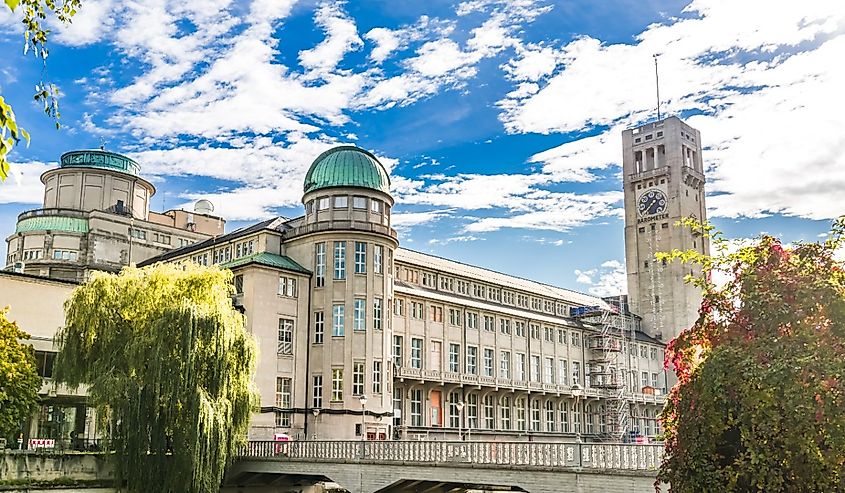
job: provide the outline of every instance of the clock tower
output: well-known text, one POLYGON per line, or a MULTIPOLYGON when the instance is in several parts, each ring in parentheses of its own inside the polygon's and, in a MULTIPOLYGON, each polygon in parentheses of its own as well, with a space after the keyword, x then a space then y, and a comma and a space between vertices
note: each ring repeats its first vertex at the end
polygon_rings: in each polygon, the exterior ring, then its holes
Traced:
POLYGON ((628 295, 632 312, 642 317, 642 327, 648 334, 667 341, 693 324, 696 319, 701 297, 699 289, 684 282, 684 277, 689 274, 698 275, 700 267, 677 262, 665 263, 654 258, 655 252, 692 249, 709 254, 709 244, 707 239, 676 223, 683 217, 692 216, 700 220, 706 220, 703 171, 700 133, 675 116, 623 131, 623 170, 625 221, 625 241, 628 295))

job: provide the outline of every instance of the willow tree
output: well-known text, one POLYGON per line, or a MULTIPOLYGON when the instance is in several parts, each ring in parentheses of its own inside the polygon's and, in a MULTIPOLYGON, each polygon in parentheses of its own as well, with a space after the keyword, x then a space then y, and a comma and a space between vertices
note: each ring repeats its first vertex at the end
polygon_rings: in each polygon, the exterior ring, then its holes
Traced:
POLYGON ((213 268, 160 264, 144 268, 124 268, 120 274, 95 273, 89 281, 76 289, 65 305, 66 323, 58 338, 60 351, 55 363, 55 378, 73 387, 86 385, 90 403, 97 408, 114 441, 117 480, 131 492, 155 492, 170 493, 218 491, 224 472, 238 447, 243 443, 251 414, 257 402, 253 381, 257 349, 253 337, 245 331, 243 318, 231 305, 231 273, 213 268))
MULTIPOLYGON (((838 220, 826 241, 785 247, 776 238, 765 236, 739 249, 728 248, 729 244, 716 234, 714 244, 717 254, 711 258, 692 252, 673 252, 669 257, 703 263, 706 276, 694 281, 703 288, 704 294, 697 322, 668 345, 666 358, 676 369, 679 383, 672 389, 662 416, 665 425, 666 457, 657 476, 675 492, 725 491, 730 492, 822 492, 841 491, 845 482, 845 273, 837 254, 843 246, 844 221, 838 220)), ((709 226, 701 230, 708 235, 709 226)))

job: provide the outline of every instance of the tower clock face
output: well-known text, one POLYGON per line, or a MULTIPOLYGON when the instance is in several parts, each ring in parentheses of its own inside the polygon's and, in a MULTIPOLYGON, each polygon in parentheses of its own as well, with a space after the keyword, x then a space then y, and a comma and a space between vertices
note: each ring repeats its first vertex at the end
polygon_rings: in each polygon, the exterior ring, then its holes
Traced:
POLYGON ((638 209, 639 215, 644 217, 664 213, 667 207, 667 199, 665 194, 662 190, 655 188, 644 191, 638 201, 638 209))

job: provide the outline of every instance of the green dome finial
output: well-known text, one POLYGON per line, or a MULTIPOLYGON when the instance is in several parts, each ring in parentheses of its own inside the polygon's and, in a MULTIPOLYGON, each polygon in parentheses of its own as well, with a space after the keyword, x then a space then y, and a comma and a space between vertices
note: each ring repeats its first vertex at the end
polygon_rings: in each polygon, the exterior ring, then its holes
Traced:
POLYGON ((373 189, 389 194, 390 180, 386 169, 373 154, 356 146, 348 145, 334 147, 324 152, 316 158, 307 172, 304 183, 304 193, 326 188, 343 187, 353 187, 373 189))

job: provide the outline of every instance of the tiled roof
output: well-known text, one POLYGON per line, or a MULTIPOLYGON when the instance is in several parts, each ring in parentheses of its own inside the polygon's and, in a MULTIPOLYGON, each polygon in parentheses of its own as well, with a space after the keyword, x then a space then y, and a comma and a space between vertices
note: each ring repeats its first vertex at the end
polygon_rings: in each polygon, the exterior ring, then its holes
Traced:
POLYGON ((390 180, 384 167, 375 156, 364 150, 354 146, 338 146, 323 153, 315 159, 306 175, 304 183, 304 193, 325 188, 340 187, 356 187, 374 189, 389 194, 390 180))
POLYGON ((565 301, 578 306, 594 306, 609 307, 608 303, 602 298, 510 275, 415 251, 402 248, 398 248, 395 252, 395 261, 446 272, 458 276, 474 279, 488 283, 522 291, 565 301))
POLYGON ((225 263, 220 264, 220 268, 226 268, 230 269, 249 264, 255 263, 271 267, 294 271, 306 274, 310 274, 311 272, 290 258, 286 256, 264 252, 260 252, 248 256, 239 258, 225 263))
POLYGON ((39 216, 23 219, 17 223, 16 228, 17 233, 32 231, 47 231, 45 230, 81 233, 87 233, 89 229, 88 220, 84 218, 80 218, 56 216, 39 216))

